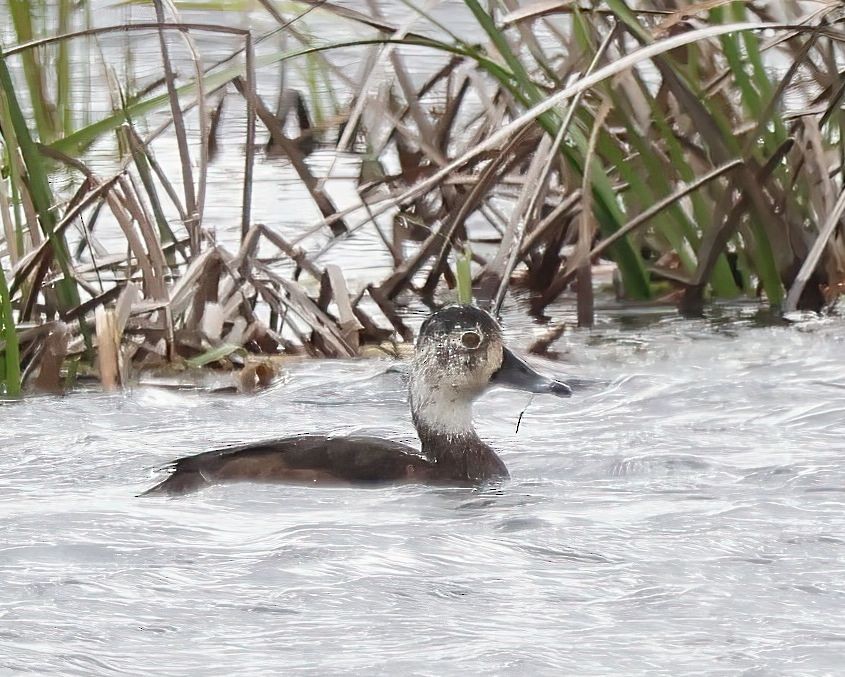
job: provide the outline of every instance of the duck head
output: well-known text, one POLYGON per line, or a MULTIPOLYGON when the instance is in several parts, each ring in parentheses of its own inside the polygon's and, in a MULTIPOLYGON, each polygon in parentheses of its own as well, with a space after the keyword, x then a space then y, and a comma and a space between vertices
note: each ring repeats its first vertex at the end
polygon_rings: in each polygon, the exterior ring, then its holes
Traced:
POLYGON ((488 313, 476 307, 467 305, 452 305, 435 312, 421 326, 412 361, 409 386, 412 413, 418 430, 455 437, 474 433, 472 425, 472 402, 489 388, 499 385, 534 393, 547 393, 566 397, 571 394, 570 388, 563 382, 541 375, 504 345, 502 331, 497 321, 488 313))

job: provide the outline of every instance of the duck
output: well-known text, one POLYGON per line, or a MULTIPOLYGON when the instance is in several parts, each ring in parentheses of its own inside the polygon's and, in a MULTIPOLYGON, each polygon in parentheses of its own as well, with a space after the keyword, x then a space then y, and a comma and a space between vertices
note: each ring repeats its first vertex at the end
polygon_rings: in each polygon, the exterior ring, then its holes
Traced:
POLYGON ((457 486, 477 486, 509 479, 508 468, 496 452, 480 438, 473 424, 473 402, 492 387, 502 386, 529 392, 569 397, 573 390, 566 382, 542 375, 505 345, 500 324, 486 311, 471 304, 447 305, 433 313, 421 324, 408 375, 408 393, 412 420, 420 441, 420 449, 392 440, 371 436, 333 436, 308 434, 218 449, 180 458, 165 466, 171 474, 141 496, 171 496, 189 493, 215 484, 252 482, 333 485, 368 485, 414 483, 457 486))

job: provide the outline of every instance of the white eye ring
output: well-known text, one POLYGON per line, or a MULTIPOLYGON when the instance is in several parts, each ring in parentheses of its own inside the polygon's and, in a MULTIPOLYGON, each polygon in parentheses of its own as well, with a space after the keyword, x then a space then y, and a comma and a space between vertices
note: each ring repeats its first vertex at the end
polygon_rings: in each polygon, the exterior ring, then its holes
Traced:
POLYGON ((479 332, 470 330, 465 332, 461 336, 461 342, 464 347, 471 350, 477 349, 481 345, 482 337, 479 332))

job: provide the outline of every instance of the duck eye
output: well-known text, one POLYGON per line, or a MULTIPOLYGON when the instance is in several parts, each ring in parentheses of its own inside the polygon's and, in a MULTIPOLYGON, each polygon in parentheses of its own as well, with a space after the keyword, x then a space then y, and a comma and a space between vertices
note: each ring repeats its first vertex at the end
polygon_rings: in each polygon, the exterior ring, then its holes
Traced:
POLYGON ((475 331, 468 331, 463 333, 461 337, 461 341, 463 346, 469 349, 474 349, 478 348, 481 343, 481 337, 479 333, 475 331))

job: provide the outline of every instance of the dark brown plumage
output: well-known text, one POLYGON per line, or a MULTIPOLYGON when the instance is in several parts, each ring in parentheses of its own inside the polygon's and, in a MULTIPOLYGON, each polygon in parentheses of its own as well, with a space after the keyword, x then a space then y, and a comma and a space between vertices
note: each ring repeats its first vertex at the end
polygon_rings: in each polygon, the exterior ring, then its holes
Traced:
POLYGON ((306 484, 376 484, 415 482, 456 485, 472 485, 508 478, 508 470, 496 453, 478 437, 472 424, 471 402, 494 383, 532 391, 567 396, 571 392, 565 384, 541 376, 503 346, 499 326, 489 314, 471 306, 450 306, 432 315, 422 326, 409 379, 410 402, 413 420, 422 444, 421 452, 403 444, 375 437, 306 435, 206 452, 176 460, 170 465, 171 475, 142 495, 175 495, 197 490, 215 483, 246 481, 306 484))
POLYGON ((491 448, 479 440, 456 440, 454 454, 439 453, 429 459, 408 445, 375 437, 353 436, 339 438, 316 435, 303 435, 264 443, 214 450, 176 460, 169 467, 172 475, 142 495, 176 495, 191 492, 218 483, 241 481, 301 484, 342 485, 355 484, 370 485, 408 482, 453 485, 460 486, 509 477, 505 465, 491 448))

